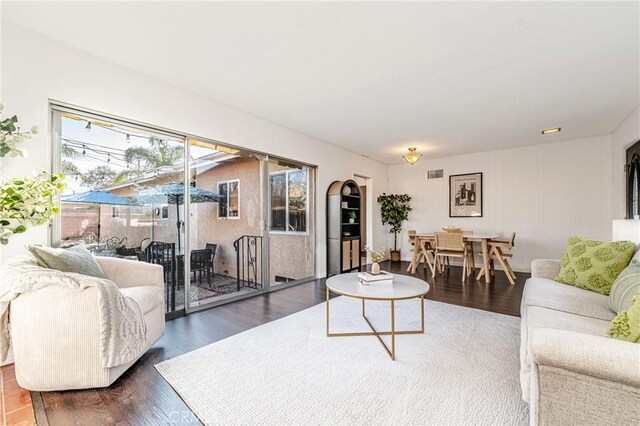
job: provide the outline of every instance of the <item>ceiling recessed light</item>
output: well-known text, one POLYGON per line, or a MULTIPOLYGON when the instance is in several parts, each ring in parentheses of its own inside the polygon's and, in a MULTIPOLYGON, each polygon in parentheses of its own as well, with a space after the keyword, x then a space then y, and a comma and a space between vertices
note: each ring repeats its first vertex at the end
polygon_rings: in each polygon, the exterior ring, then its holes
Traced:
POLYGON ((561 131, 561 128, 559 127, 555 127, 557 128, 553 128, 542 130, 542 132, 541 132, 543 135, 548 134, 557 133, 561 131))

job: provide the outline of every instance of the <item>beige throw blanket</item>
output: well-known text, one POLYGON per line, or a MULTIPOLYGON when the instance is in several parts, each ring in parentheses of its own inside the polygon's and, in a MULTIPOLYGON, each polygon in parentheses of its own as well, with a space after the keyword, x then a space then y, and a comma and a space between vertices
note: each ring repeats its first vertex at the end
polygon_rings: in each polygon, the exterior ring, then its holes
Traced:
POLYGON ((80 291, 92 287, 96 288, 98 295, 97 302, 99 306, 101 336, 100 337, 101 363, 103 368, 111 368, 135 360, 141 351, 146 338, 146 326, 141 308, 136 301, 123 295, 113 281, 72 273, 67 273, 39 266, 33 257, 17 257, 9 260, 7 264, 0 268, 0 362, 4 362, 9 352, 10 342, 9 309, 11 301, 23 293, 40 289, 49 286, 61 286, 80 291))

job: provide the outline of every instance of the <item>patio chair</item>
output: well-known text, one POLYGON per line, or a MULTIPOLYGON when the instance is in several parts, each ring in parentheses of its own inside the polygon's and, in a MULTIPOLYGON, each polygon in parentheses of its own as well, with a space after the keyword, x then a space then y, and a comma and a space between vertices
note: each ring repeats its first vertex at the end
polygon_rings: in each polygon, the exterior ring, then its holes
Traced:
POLYGON ((138 261, 145 262, 146 262, 146 256, 144 251, 140 249, 135 249, 135 253, 138 260, 138 261))
POLYGON ((217 244, 211 243, 206 243, 205 249, 210 249, 212 253, 211 258, 211 265, 210 263, 211 271, 211 278, 215 278, 214 264, 217 247, 217 244))
POLYGON ((158 241, 153 241, 144 249, 145 261, 148 263, 157 264, 163 266, 164 277, 164 281, 166 284, 166 299, 171 311, 175 310, 176 271, 176 260, 175 243, 171 243, 158 241))
POLYGON ((197 283, 201 283, 203 274, 205 274, 207 279, 207 283, 210 287, 212 283, 211 279, 212 261, 212 249, 200 249, 191 251, 190 264, 191 273, 193 274, 193 278, 197 283))

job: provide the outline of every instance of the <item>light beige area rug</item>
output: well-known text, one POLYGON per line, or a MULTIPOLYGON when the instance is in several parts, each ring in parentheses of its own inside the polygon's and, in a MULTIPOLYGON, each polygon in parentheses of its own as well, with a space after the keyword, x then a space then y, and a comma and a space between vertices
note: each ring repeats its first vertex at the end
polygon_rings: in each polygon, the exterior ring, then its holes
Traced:
MULTIPOLYGON (((328 338, 325 334, 325 303, 266 324, 156 365, 157 369, 204 424, 434 424, 443 425, 482 424, 503 425, 528 423, 528 406, 520 398, 518 349, 519 341, 519 318, 425 300, 426 334, 396 336, 397 361, 392 361, 374 336, 328 338)), ((360 314, 360 301, 343 297, 331 300, 331 331, 369 331, 360 314)), ((420 316, 418 299, 396 303, 396 329, 418 328, 420 316)), ((367 302, 367 315, 378 329, 388 329, 390 320, 389 302, 367 302)))

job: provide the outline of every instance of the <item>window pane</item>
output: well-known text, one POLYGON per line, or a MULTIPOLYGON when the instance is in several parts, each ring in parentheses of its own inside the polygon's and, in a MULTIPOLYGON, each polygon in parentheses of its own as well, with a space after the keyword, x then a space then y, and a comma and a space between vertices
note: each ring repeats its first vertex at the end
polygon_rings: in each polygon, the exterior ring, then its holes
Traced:
POLYGON ((228 192, 228 187, 226 182, 218 184, 218 191, 221 198, 220 202, 218 204, 218 218, 226 218, 228 210, 228 200, 227 196, 228 192))
POLYGON ((286 231, 286 174, 283 173, 270 176, 271 212, 271 230, 280 231, 286 231))
POLYGON ((297 232, 306 232, 306 214, 307 192, 307 180, 306 171, 297 171, 288 173, 289 185, 289 230, 297 232))
POLYGON ((229 182, 229 217, 239 217, 239 181, 235 181, 233 182, 229 182))

